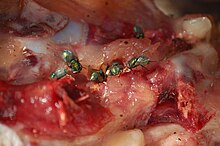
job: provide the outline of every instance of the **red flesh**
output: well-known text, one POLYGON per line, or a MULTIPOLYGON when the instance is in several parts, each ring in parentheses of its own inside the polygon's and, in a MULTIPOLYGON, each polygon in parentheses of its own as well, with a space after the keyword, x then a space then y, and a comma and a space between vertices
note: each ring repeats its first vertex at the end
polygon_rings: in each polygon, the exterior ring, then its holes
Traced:
POLYGON ((81 96, 83 96, 79 94, 89 94, 88 91, 79 89, 72 79, 68 77, 57 81, 50 80, 24 86, 12 86, 0 81, 0 121, 6 124, 12 125, 16 123, 20 123, 24 124, 24 130, 34 134, 52 137, 61 138, 80 136, 92 134, 98 132, 105 124, 109 122, 112 116, 108 109, 101 106, 98 102, 94 101, 89 101, 90 99, 81 102, 76 104, 74 101, 81 96))
MULTIPOLYGON (((214 114, 212 112, 208 112, 199 102, 199 98, 195 90, 194 84, 184 76, 180 77, 177 77, 174 72, 173 66, 169 62, 165 62, 164 67, 160 67, 152 74, 157 75, 155 81, 150 83, 157 94, 159 98, 158 97, 158 102, 156 108, 151 117, 148 124, 169 123, 177 123, 181 125, 190 131, 195 132, 199 130, 212 118, 214 114), (185 110, 188 114, 188 117, 185 117, 184 114, 185 110)), ((196 75, 194 80, 199 80, 196 75)), ((194 74, 197 74, 197 71, 193 71, 194 74)))

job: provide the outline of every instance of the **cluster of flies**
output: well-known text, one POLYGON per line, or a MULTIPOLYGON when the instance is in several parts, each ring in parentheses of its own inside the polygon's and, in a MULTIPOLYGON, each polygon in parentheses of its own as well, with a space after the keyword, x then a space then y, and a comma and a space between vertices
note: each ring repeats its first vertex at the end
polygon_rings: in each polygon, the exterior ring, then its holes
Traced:
MULTIPOLYGON (((122 63, 121 63, 117 61, 113 61, 111 64, 106 67, 106 70, 101 69, 99 70, 92 70, 91 74, 90 75, 90 80, 92 81, 96 81, 100 82, 105 80, 108 76, 116 76, 120 74, 125 68, 122 63)), ((64 50, 62 55, 63 59, 67 65, 69 70, 73 73, 80 73, 82 69, 82 65, 80 63, 78 59, 72 52, 68 50, 64 50)), ((141 66, 143 67, 148 64, 150 63, 150 59, 147 57, 143 55, 138 56, 134 57, 127 62, 126 67, 127 68, 132 69, 138 67, 136 66, 141 66)), ((50 78, 60 79, 61 78, 68 74, 68 70, 66 69, 59 69, 61 70, 57 70, 50 75, 50 78)))
MULTIPOLYGON (((117 61, 114 61, 104 69, 96 70, 91 69, 90 77, 89 77, 91 81, 101 82, 105 80, 108 76, 116 76, 123 72, 124 69, 127 68, 131 70, 136 67, 141 66, 143 67, 151 62, 149 58, 143 55, 138 56, 134 57, 127 62, 126 67, 121 63, 117 61)), ((73 73, 80 73, 82 69, 82 64, 81 66, 80 62, 76 56, 72 52, 68 50, 64 50, 62 54, 62 57, 68 67, 68 69, 63 69, 57 70, 50 75, 50 78, 57 79, 59 79, 63 77, 68 74, 69 74, 69 71, 68 70, 73 73)), ((139 26, 135 26, 134 29, 134 33, 135 37, 139 39, 144 38, 144 34, 142 30, 139 26)))

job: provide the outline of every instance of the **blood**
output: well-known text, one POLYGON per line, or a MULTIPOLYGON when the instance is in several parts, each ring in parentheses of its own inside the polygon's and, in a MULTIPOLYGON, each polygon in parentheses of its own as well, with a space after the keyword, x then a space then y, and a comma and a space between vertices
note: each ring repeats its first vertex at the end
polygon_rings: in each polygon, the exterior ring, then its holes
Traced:
POLYGON ((199 97, 195 90, 193 81, 189 80, 185 80, 185 76, 179 77, 175 76, 174 68, 170 67, 168 68, 168 61, 166 66, 164 63, 165 67, 160 67, 153 73, 157 75, 153 80, 152 87, 155 91, 158 97, 158 100, 155 108, 151 115, 150 120, 149 118, 148 124, 152 125, 162 123, 175 123, 179 124, 185 128, 190 131, 195 132, 199 130, 206 125, 206 124, 214 115, 214 113, 205 109, 205 107, 199 103, 199 97))
MULTIPOLYGON (((8 125, 18 124, 19 123, 23 125, 23 132, 39 136, 59 138, 64 138, 87 135, 95 133, 98 131, 111 120, 112 115, 110 111, 106 108, 102 107, 96 100, 92 100, 88 99, 94 97, 90 97, 77 104, 74 102, 79 94, 80 91, 77 86, 71 78, 67 77, 60 80, 48 80, 28 85, 18 86, 9 85, 4 82, 0 82, 0 121, 8 125)), ((85 90, 84 92, 89 92, 85 90)))

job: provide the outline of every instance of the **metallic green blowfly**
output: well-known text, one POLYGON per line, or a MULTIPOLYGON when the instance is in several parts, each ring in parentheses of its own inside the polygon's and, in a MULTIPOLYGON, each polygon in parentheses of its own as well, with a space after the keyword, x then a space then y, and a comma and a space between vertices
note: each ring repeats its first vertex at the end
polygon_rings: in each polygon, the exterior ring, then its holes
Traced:
POLYGON ((92 72, 90 77, 90 81, 96 81, 100 82, 104 81, 105 77, 104 72, 101 70, 97 71, 94 71, 92 72))
POLYGON ((70 51, 68 50, 64 50, 62 56, 64 61, 67 63, 68 67, 70 67, 73 73, 78 73, 82 70, 82 66, 75 55, 70 51))
POLYGON ((111 76, 115 76, 120 74, 123 70, 123 65, 122 65, 118 62, 113 62, 111 66, 107 69, 106 74, 106 75, 111 76))
MULTIPOLYGON (((73 73, 79 73, 82 69, 82 67, 77 58, 72 52, 68 50, 64 50, 62 56, 63 59, 71 70, 72 70, 73 73)), ((57 70, 50 75, 50 79, 51 78, 59 79, 65 76, 68 72, 66 69, 60 69, 58 70, 57 70)))
POLYGON ((64 69, 59 69, 61 70, 57 70, 50 75, 50 78, 59 79, 63 77, 67 74, 67 71, 64 69))
POLYGON ((69 62, 68 65, 71 69, 73 73, 78 73, 82 70, 82 66, 79 62, 78 60, 71 60, 70 64, 69 62))
POLYGON ((135 25, 133 29, 133 31, 135 35, 136 38, 141 39, 139 38, 144 38, 144 33, 141 27, 136 25, 135 25))
POLYGON ((135 57, 128 61, 127 65, 129 69, 130 68, 131 69, 136 67, 139 66, 143 66, 149 64, 151 62, 149 58, 145 56, 142 55, 140 56, 135 57))
POLYGON ((64 61, 67 63, 71 62, 75 57, 73 53, 72 52, 68 50, 64 50, 62 56, 64 61))

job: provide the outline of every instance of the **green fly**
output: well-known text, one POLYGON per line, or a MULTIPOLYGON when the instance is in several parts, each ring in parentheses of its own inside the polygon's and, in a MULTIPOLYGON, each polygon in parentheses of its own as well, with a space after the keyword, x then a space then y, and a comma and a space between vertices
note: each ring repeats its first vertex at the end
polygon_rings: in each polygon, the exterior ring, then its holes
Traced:
POLYGON ((144 33, 141 27, 137 25, 135 25, 133 29, 133 30, 135 37, 139 39, 144 38, 144 33))
POLYGON ((115 76, 120 74, 123 70, 123 65, 122 65, 118 62, 113 62, 111 66, 109 66, 106 72, 106 75, 109 76, 115 76))
POLYGON ((67 71, 64 69, 61 69, 57 70, 50 75, 50 78, 53 79, 59 79, 63 77, 67 74, 67 71))
POLYGON ((135 57, 128 61, 127 65, 129 69, 130 68, 131 69, 137 67, 138 66, 142 66, 143 67, 145 65, 149 64, 151 62, 149 58, 145 56, 142 55, 140 56, 135 57))
POLYGON ((82 66, 75 55, 70 51, 68 50, 64 50, 62 55, 63 59, 67 64, 70 69, 71 69, 73 73, 78 73, 82 70, 82 66))
POLYGON ((68 63, 68 65, 71 69, 73 73, 78 73, 82 70, 82 66, 79 62, 78 60, 73 59, 73 61, 72 59, 70 63, 68 63))
POLYGON ((63 60, 67 63, 71 62, 72 60, 76 59, 75 55, 70 51, 68 50, 64 50, 62 56, 63 60))
POLYGON ((92 72, 90 77, 90 81, 95 81, 100 82, 104 81, 106 77, 105 76, 104 72, 101 70, 97 70, 99 71, 94 71, 92 72))

